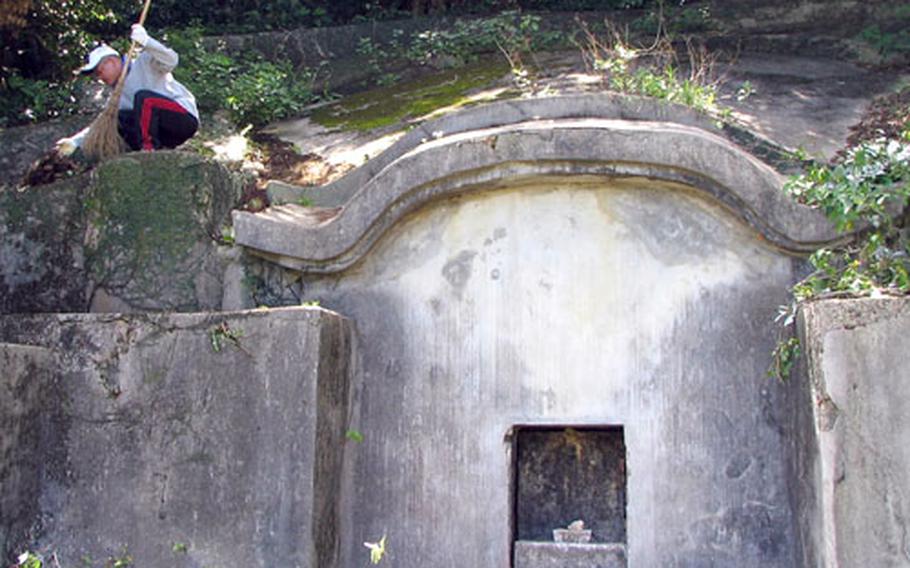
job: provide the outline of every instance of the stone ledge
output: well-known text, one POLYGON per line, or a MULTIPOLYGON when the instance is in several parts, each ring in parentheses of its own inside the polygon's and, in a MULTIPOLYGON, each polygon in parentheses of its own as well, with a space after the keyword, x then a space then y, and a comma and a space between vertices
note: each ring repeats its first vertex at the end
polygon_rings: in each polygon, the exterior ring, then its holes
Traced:
POLYGON ((515 541, 514 568, 623 568, 627 567, 626 552, 626 545, 621 543, 598 543, 582 544, 547 542, 515 541))
POLYGON ((304 189, 303 195, 317 206, 341 206, 372 178, 397 159, 429 140, 478 130, 519 124, 527 121, 600 118, 634 121, 668 122, 697 128, 719 135, 744 150, 770 163, 784 161, 787 150, 775 143, 743 128, 729 125, 719 126, 714 118, 690 108, 660 100, 620 94, 587 93, 540 98, 501 101, 466 109, 420 124, 380 154, 338 180, 320 187, 304 189))

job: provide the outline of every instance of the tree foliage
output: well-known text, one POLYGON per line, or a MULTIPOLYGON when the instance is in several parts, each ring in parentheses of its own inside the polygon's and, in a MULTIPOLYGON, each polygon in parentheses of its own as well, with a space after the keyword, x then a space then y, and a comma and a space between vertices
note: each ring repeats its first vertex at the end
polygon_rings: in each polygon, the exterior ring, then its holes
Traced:
POLYGON ((4 0, 0 7, 0 38, 2 45, 0 52, 0 75, 7 76, 14 70, 23 77, 38 79, 59 79, 76 66, 86 50, 99 38, 124 33, 141 8, 140 0, 4 0))
POLYGON ((71 71, 79 65, 84 54, 97 38, 125 33, 127 22, 139 12, 139 0, 1 0, 0 5, 0 126, 55 117, 72 109, 77 85, 69 81, 71 71))
MULTIPOLYGON (((143 0, 0 0, 0 127, 52 118, 72 111, 81 84, 72 81, 71 73, 94 44, 102 41, 125 47, 130 24, 137 20, 143 0)), ((160 38, 169 30, 197 30, 206 36, 346 24, 372 20, 429 15, 490 15, 504 11, 526 9, 543 10, 618 9, 644 6, 653 0, 232 0, 154 0, 146 24, 160 38)), ((199 79, 197 87, 204 90, 208 84, 222 87, 225 81, 206 83, 205 75, 220 74, 245 94, 225 104, 238 119, 255 123, 293 110, 309 97, 306 85, 289 87, 283 82, 293 71, 273 62, 233 62, 228 69, 220 69, 217 53, 200 56, 206 68, 191 70, 199 79), (257 100, 268 94, 286 96, 288 106, 260 112, 254 107, 238 102, 250 98, 257 100), (253 72, 254 79, 243 78, 247 71, 253 72)), ((463 44, 468 51, 474 48, 471 41, 454 41, 443 32, 431 32, 425 40, 450 46, 463 44)), ((454 39, 484 40, 485 36, 470 37, 455 29, 454 39)), ((184 59, 180 73, 186 73, 186 63, 198 63, 184 59)))
POLYGON ((7 2, 0 6, 0 29, 21 29, 27 25, 26 16, 32 0, 7 0, 7 2))
MULTIPOLYGON (((822 210, 840 232, 853 233, 851 239, 832 248, 822 248, 813 253, 809 260, 815 270, 792 287, 793 301, 780 309, 779 320, 782 324, 768 374, 783 380, 788 378, 800 354, 800 342, 793 334, 793 326, 799 303, 825 297, 893 294, 898 295, 910 294, 910 120, 904 119, 903 132, 899 138, 882 138, 863 141, 849 148, 834 164, 814 164, 804 173, 790 179, 784 188, 798 201, 822 210)), ((895 114, 902 115, 900 108, 895 114)))
POLYGON ((875 290, 899 293, 910 293, 910 234, 906 213, 910 200, 910 128, 901 139, 882 139, 864 143, 850 149, 838 164, 813 166, 804 174, 792 179, 787 185, 787 190, 800 201, 822 209, 840 232, 859 231, 853 241, 837 249, 820 249, 810 260, 816 271, 793 288, 796 299, 800 301, 828 293, 864 294, 875 290))
MULTIPOLYGON (((499 0, 244 0, 155 0, 146 24, 153 29, 200 27, 209 35, 344 24, 363 20, 438 14, 494 13, 504 9, 565 10, 641 7, 649 0, 499 0)), ((123 37, 141 9, 142 0, 3 0, 0 4, 0 77, 6 77, 15 70, 19 76, 34 79, 61 79, 72 69, 93 42, 123 37)))
POLYGON ((201 31, 195 27, 168 34, 166 39, 181 55, 181 64, 174 72, 175 76, 196 95, 200 110, 210 112, 222 109, 227 110, 232 121, 240 128, 250 124, 257 127, 292 115, 313 98, 311 73, 305 70, 294 71, 289 63, 282 61, 274 62, 266 61, 257 53, 250 53, 238 59, 217 49, 207 49, 202 42, 201 31))

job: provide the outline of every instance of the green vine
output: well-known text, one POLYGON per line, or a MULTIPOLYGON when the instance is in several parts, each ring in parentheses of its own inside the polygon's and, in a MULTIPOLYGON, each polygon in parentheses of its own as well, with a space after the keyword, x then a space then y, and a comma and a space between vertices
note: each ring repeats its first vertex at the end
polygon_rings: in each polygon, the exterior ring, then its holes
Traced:
POLYGON ((801 354, 801 346, 798 337, 790 337, 788 338, 779 340, 775 348, 772 353, 772 363, 768 372, 770 376, 776 377, 780 380, 787 380, 791 375, 793 369, 801 354))
MULTIPOLYGON (((780 318, 785 328, 792 328, 796 311, 800 303, 824 297, 878 295, 904 295, 910 293, 910 200, 910 123, 899 139, 880 139, 859 144, 851 148, 835 164, 811 166, 804 174, 790 178, 784 189, 799 202, 822 209, 840 233, 852 233, 852 237, 839 247, 819 249, 808 258, 814 271, 792 287, 793 303, 782 308, 780 318)), ((791 332, 782 334, 773 353, 769 374, 783 380, 788 378, 800 351, 799 341, 791 332)))

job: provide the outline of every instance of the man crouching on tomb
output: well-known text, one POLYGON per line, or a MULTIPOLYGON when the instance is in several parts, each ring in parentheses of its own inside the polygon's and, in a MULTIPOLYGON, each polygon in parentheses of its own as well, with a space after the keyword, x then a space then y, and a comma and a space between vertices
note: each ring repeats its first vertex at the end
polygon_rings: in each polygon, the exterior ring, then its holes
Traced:
MULTIPOLYGON (((163 148, 175 148, 196 134, 199 124, 199 116, 194 96, 186 87, 175 79, 171 72, 178 64, 178 53, 150 36, 142 25, 136 23, 132 28, 131 39, 143 48, 136 60, 128 61, 110 46, 104 45, 95 48, 88 54, 85 65, 74 73, 84 75, 90 75, 110 86, 115 86, 125 65, 126 75, 119 99, 118 132, 132 151, 151 151, 163 148)), ((89 129, 85 128, 76 135, 58 140, 56 147, 58 154, 65 156, 72 154, 81 146, 89 129)))

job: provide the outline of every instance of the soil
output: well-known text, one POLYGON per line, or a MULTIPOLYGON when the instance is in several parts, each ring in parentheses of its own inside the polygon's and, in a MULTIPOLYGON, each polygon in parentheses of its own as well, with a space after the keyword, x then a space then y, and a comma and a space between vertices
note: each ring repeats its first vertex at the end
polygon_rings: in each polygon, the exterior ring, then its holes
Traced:
POLYGON ((252 212, 258 212, 268 208, 270 201, 266 189, 269 181, 276 180, 299 186, 312 186, 323 185, 340 177, 354 166, 348 165, 333 165, 315 153, 300 154, 291 143, 267 133, 257 133, 252 136, 251 140, 255 149, 254 158, 258 165, 256 178, 245 184, 239 208, 252 212))
POLYGON ((910 86, 897 93, 880 97, 873 102, 860 122, 851 127, 848 139, 848 146, 852 146, 879 138, 899 138, 904 131, 910 128, 910 86))
POLYGON ((260 133, 253 136, 252 140, 261 154, 260 158, 263 168, 260 172, 260 179, 258 183, 264 188, 265 184, 270 180, 278 180, 291 184, 301 186, 314 186, 323 185, 336 179, 354 167, 349 164, 331 164, 321 156, 314 153, 299 154, 291 142, 282 140, 275 135, 260 133))

